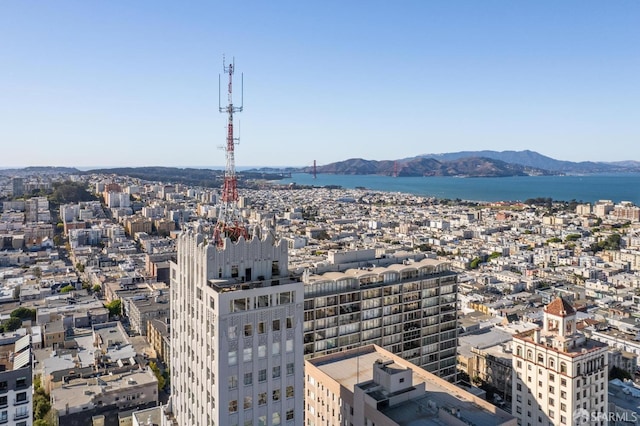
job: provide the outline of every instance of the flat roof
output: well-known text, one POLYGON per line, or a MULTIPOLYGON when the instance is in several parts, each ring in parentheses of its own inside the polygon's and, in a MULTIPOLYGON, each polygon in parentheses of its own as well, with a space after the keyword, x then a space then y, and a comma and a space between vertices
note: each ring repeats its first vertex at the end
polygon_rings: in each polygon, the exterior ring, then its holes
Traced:
POLYGON ((468 392, 424 370, 396 357, 387 356, 387 351, 377 351, 375 346, 369 346, 358 350, 348 351, 307 361, 332 378, 342 386, 353 392, 356 385, 365 383, 373 380, 373 370, 375 362, 379 360, 393 362, 392 366, 396 368, 409 369, 413 370, 413 387, 425 383, 425 394, 407 401, 381 410, 382 413, 401 426, 441 425, 442 423, 438 418, 438 407, 450 412, 454 409, 460 412, 460 418, 466 419, 479 426, 492 426, 514 419, 509 414, 499 409, 495 412, 491 412, 474 402, 475 397, 468 392))

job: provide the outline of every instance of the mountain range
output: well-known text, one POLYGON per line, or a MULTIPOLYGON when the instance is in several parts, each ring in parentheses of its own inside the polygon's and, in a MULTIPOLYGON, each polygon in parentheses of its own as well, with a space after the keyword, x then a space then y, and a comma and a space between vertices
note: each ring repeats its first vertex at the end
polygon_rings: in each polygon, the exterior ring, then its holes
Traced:
MULTIPOLYGON (((379 161, 356 158, 315 167, 318 173, 367 175, 372 174, 394 176, 450 176, 473 177, 497 177, 574 174, 615 173, 640 172, 640 162, 635 161, 605 162, 576 162, 557 160, 529 150, 519 151, 465 151, 437 154, 424 154, 413 157, 395 160, 385 160, 379 161)), ((313 167, 305 167, 298 171, 309 173, 313 172, 313 167)))

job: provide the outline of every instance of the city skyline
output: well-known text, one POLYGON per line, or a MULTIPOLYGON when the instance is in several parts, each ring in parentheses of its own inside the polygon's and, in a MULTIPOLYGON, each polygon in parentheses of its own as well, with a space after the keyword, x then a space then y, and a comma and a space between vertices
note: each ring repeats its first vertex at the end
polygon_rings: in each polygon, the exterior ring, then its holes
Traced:
POLYGON ((356 157, 372 160, 395 159, 423 154, 471 150, 533 150, 553 158, 572 161, 607 161, 640 160, 638 112, 640 61, 638 54, 640 5, 636 2, 539 2, 523 4, 504 2, 406 2, 399 6, 384 2, 368 3, 366 8, 331 1, 316 5, 291 2, 228 4, 149 2, 86 3, 71 1, 34 5, 13 1, 0 6, 0 51, 0 137, 6 150, 0 168, 49 165, 77 167, 160 166, 219 167, 224 164, 225 115, 218 113, 218 74, 222 74, 222 56, 235 57, 237 73, 244 73, 244 112, 236 116, 241 140, 235 159, 238 167, 324 164, 356 157))

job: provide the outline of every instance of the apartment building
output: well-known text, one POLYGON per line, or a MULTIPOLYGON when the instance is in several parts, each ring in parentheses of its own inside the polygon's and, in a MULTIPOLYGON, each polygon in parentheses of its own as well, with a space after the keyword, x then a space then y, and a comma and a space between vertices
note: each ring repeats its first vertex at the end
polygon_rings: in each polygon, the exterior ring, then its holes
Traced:
POLYGON ((458 325, 457 320, 457 274, 451 270, 449 263, 433 259, 424 259, 418 262, 408 261, 401 264, 365 269, 351 269, 344 272, 331 272, 320 275, 304 274, 304 354, 307 359, 369 344, 375 344, 447 380, 455 381, 458 325))
POLYGON ((608 396, 607 386, 608 368, 607 345, 588 338, 576 329, 576 311, 565 299, 558 297, 546 306, 543 311, 543 327, 515 335, 513 341, 512 414, 518 418, 518 424, 523 426, 542 425, 570 425, 579 424, 602 425, 607 424, 608 396))
POLYGON ((226 238, 221 246, 215 243, 212 235, 198 225, 182 232, 177 240, 177 261, 171 264, 171 362, 172 410, 178 425, 302 425, 303 393, 303 283, 288 279, 288 255, 286 241, 275 241, 271 235, 261 238, 256 235, 246 242, 242 236, 236 243, 226 238))
POLYGON ((30 336, 17 333, 0 334, 0 424, 6 424, 18 426, 30 426, 33 421, 33 394, 31 357, 30 336))
POLYGON ((305 383, 307 394, 305 410, 306 424, 310 426, 328 425, 379 426, 420 425, 439 425, 516 426, 516 419, 511 415, 480 398, 375 345, 368 345, 363 347, 323 356, 305 361, 305 383))

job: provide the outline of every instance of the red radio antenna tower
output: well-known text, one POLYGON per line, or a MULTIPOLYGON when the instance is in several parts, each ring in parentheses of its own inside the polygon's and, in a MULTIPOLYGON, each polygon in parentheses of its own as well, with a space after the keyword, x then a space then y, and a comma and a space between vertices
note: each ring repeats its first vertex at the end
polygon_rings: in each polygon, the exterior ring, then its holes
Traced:
POLYGON ((227 114, 227 133, 225 149, 226 157, 226 164, 223 187, 221 196, 222 202, 222 208, 215 234, 216 243, 221 247, 224 237, 228 237, 235 241, 241 236, 248 238, 248 232, 239 213, 238 204, 238 199, 237 178, 235 168, 235 144, 239 142, 239 138, 234 137, 233 115, 237 112, 242 112, 243 108, 243 75, 241 75, 241 103, 238 107, 233 104, 233 88, 232 84, 235 67, 234 59, 228 66, 223 58, 223 69, 224 73, 228 74, 228 87, 227 94, 228 102, 226 106, 220 106, 220 75, 219 78, 219 112, 227 114))

